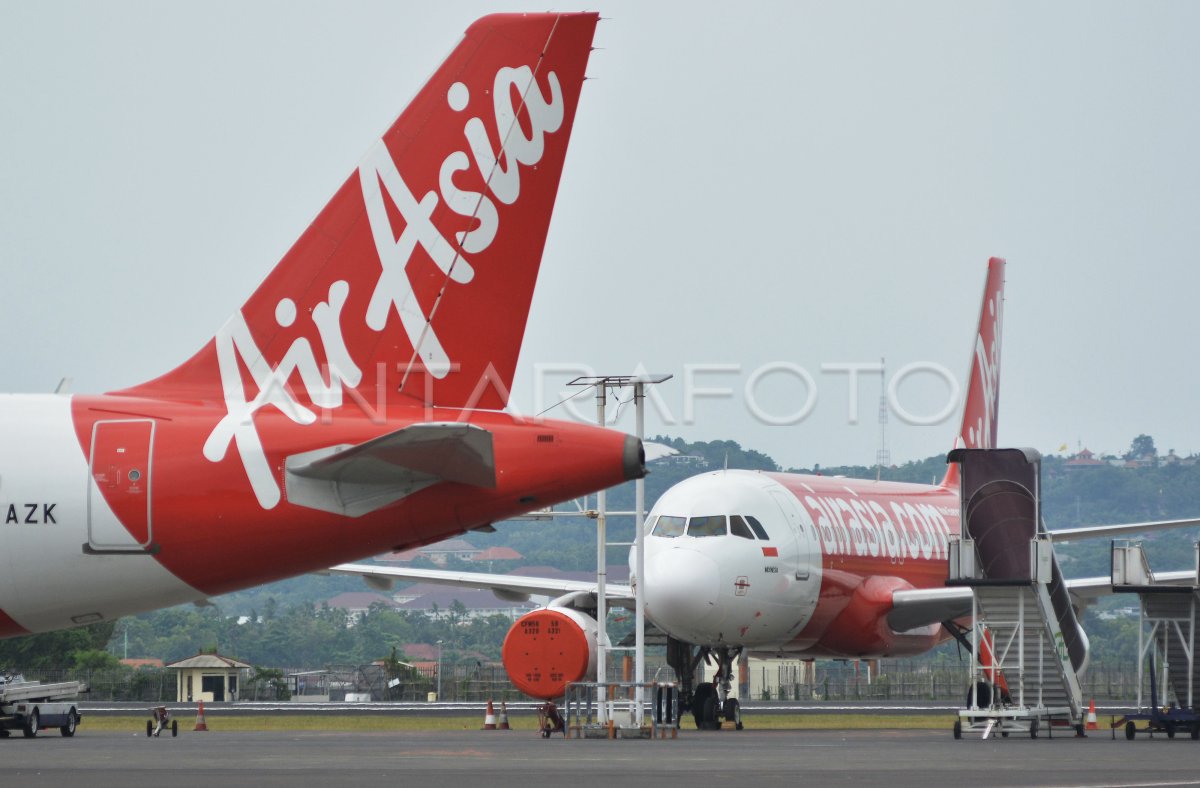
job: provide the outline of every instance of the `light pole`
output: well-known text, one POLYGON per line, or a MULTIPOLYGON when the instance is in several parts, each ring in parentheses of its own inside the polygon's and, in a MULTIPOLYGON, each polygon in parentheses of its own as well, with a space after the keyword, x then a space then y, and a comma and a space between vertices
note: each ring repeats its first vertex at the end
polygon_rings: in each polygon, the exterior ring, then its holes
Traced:
MULTIPOLYGON (((635 481, 635 516, 634 565, 630 580, 635 592, 635 726, 641 727, 644 711, 645 645, 644 585, 641 581, 644 575, 644 477, 635 481)), ((599 721, 603 724, 607 719, 606 698, 608 652, 613 649, 608 644, 607 629, 606 568, 607 564, 606 507, 606 491, 597 492, 597 628, 596 645, 597 657, 596 674, 599 721)), ((670 379, 672 375, 644 375, 581 377, 568 382, 572 386, 596 386, 597 421, 600 426, 607 426, 605 412, 607 387, 621 388, 633 384, 636 416, 636 436, 640 442, 644 439, 644 412, 645 386, 661 383, 670 379)))
POLYGON ((437 664, 436 672, 437 672, 437 699, 440 703, 442 699, 441 689, 443 642, 442 640, 437 640, 436 643, 438 647, 437 664))

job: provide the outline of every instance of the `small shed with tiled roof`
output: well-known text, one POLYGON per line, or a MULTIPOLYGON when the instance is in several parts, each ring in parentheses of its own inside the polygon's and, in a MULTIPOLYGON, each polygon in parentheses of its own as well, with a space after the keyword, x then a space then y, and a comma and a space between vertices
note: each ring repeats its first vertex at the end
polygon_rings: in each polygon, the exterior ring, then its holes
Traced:
POLYGON ((524 556, 513 548, 505 546, 493 546, 482 551, 471 560, 478 562, 523 560, 524 556))
POLYGON ((175 671, 177 684, 177 702, 220 702, 237 700, 241 671, 250 669, 252 665, 217 654, 202 654, 163 666, 168 670, 175 671))

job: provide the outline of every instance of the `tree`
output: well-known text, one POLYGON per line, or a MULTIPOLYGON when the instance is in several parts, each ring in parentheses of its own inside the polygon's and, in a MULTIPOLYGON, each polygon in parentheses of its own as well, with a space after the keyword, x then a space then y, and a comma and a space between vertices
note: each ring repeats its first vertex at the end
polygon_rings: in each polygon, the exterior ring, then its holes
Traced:
POLYGON ((81 649, 73 652, 73 667, 78 670, 86 670, 93 671, 118 668, 122 666, 119 660, 107 651, 95 649, 81 649))
POLYGON ((82 627, 8 639, 0 641, 0 668, 21 670, 53 668, 59 668, 70 663, 77 652, 104 649, 114 630, 116 621, 108 621, 82 627))
POLYGON ((271 669, 255 666, 254 671, 248 682, 253 689, 253 699, 258 701, 261 690, 269 699, 278 700, 290 700, 291 694, 281 669, 271 669))
POLYGON ((1157 451, 1152 437, 1145 434, 1140 434, 1132 440, 1130 451, 1123 456, 1127 460, 1136 460, 1144 458, 1157 458, 1157 451))

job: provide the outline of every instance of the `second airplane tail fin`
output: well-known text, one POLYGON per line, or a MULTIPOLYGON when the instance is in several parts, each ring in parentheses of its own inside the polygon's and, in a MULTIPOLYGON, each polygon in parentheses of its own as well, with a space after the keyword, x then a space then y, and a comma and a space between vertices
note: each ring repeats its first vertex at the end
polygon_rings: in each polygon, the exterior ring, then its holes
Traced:
POLYGON ((348 396, 375 407, 399 400, 458 408, 500 408, 507 404, 598 14, 499 14, 479 19, 252 296, 199 353, 170 374, 120 393, 160 398, 271 404, 302 420, 311 410, 340 407, 348 396))
MULTIPOLYGON (((954 447, 973 448, 996 448, 999 389, 1005 260, 993 257, 989 261, 977 333, 974 338, 969 376, 961 426, 954 447)), ((958 464, 950 463, 942 486, 957 487, 959 483, 958 464)))

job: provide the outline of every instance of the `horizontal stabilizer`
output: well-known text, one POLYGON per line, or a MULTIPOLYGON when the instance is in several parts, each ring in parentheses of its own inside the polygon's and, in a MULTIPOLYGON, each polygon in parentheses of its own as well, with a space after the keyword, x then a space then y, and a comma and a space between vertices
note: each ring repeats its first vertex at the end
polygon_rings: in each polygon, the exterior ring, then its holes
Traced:
POLYGON ((286 484, 288 500, 293 504, 358 518, 439 482, 453 482, 478 487, 493 488, 496 484, 495 462, 491 432, 466 423, 423 423, 409 426, 358 445, 339 445, 287 457, 286 484))
POLYGON ((971 589, 966 587, 935 588, 900 590, 893 593, 893 608, 887 617, 888 623, 894 632, 904 632, 920 627, 947 621, 970 615, 972 610, 973 593, 971 589))

